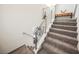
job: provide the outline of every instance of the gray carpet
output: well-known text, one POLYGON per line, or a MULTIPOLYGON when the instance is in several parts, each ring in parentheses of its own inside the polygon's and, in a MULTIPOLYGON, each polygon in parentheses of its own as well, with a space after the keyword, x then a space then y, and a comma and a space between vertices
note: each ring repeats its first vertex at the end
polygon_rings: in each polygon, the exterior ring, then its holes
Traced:
POLYGON ((61 16, 63 17, 56 17, 56 18, 53 24, 50 29, 50 30, 47 35, 42 45, 41 44, 41 48, 38 52, 38 54, 78 54, 79 53, 77 47, 78 42, 77 37, 77 23, 75 18, 71 18, 67 16, 68 17, 61 16))

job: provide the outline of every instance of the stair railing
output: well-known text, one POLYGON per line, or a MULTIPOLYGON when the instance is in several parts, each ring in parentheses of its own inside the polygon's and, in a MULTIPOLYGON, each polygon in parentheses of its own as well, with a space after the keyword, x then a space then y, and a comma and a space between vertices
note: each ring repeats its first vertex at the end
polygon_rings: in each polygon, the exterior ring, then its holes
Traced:
POLYGON ((35 37, 34 43, 35 45, 35 49, 37 49, 38 45, 39 42, 43 35, 43 34, 47 33, 47 30, 49 25, 52 21, 52 9, 51 12, 48 6, 47 8, 43 8, 43 12, 42 23, 41 21, 40 26, 35 29, 35 35, 34 33, 35 37), (50 19, 48 19, 48 14, 47 16, 46 9, 48 12, 49 9, 50 13, 50 19), (47 9, 48 9, 48 10, 47 10, 47 9))
POLYGON ((34 30, 33 36, 29 34, 25 33, 22 33, 29 36, 33 38, 34 39, 33 42, 35 46, 34 47, 35 50, 37 50, 38 43, 41 38, 43 35, 43 34, 48 33, 46 31, 49 25, 50 22, 51 24, 52 20, 52 9, 50 12, 50 18, 49 20, 46 12, 46 9, 49 9, 49 7, 45 8, 43 8, 43 14, 42 21, 39 26, 37 26, 34 30))
POLYGON ((43 20, 40 25, 40 26, 35 28, 33 35, 29 34, 25 32, 23 32, 23 35, 25 35, 33 38, 34 39, 33 42, 35 46, 36 47, 34 47, 36 51, 37 47, 37 44, 40 38, 42 37, 43 33, 46 33, 46 28, 47 24, 45 23, 48 21, 44 20, 43 20))
POLYGON ((46 34, 46 22, 47 21, 43 20, 38 28, 37 26, 34 32, 34 39, 35 49, 37 49, 37 44, 40 39, 45 32, 46 34))

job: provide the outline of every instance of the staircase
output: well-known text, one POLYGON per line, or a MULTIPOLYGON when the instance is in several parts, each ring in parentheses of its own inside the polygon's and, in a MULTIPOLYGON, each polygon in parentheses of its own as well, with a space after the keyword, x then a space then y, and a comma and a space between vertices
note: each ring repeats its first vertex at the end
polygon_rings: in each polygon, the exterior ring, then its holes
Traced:
POLYGON ((76 33, 77 29, 77 24, 76 19, 71 18, 67 16, 66 17, 62 16, 63 17, 56 17, 55 21, 54 21, 52 26, 51 26, 50 30, 47 35, 39 51, 38 50, 38 54, 78 54, 79 53, 77 49, 77 42, 78 44, 77 37, 77 31, 76 33))

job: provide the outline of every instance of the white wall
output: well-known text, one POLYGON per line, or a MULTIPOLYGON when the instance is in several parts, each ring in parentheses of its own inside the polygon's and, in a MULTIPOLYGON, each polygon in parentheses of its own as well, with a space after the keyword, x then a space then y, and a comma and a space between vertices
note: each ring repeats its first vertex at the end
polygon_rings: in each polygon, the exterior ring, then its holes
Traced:
MULTIPOLYGON (((75 15, 75 18, 77 18, 77 29, 78 34, 77 38, 79 42, 79 4, 78 3, 75 15)), ((79 49, 79 43, 78 44, 78 51, 79 49)))
POLYGON ((66 10, 66 12, 73 12, 74 13, 75 4, 57 4, 56 7, 56 13, 61 13, 61 10, 64 11, 66 10))
POLYGON ((31 4, 29 5, 0 5, 0 53, 7 53, 11 51, 24 44, 32 46, 30 45, 33 45, 33 39, 31 37, 27 36, 23 36, 22 32, 25 32, 29 34, 32 34, 32 30, 34 26, 35 27, 37 25, 39 25, 42 19, 42 8, 45 7, 46 7, 46 5, 42 5, 38 4, 38 5, 31 4))

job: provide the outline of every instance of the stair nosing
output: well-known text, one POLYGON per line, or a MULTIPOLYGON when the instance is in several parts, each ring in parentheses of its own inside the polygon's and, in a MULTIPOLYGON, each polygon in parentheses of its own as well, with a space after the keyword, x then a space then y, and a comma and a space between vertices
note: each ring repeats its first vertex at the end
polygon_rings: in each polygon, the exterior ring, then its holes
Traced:
POLYGON ((58 24, 54 24, 51 26, 55 25, 56 26, 60 26, 71 27, 76 27, 78 26, 66 25, 62 25, 58 24))
POLYGON ((53 30, 54 29, 55 30, 62 31, 69 32, 77 34, 77 31, 73 31, 64 29, 56 28, 51 27, 50 29, 53 30))
MULTIPOLYGON (((47 49, 45 50, 50 50, 49 47, 50 45, 52 47, 54 52, 56 53, 62 53, 60 52, 64 53, 68 53, 66 52, 65 51, 58 48, 54 46, 53 46, 50 44, 46 42, 45 42, 43 46, 45 47, 44 50, 47 46, 47 49), (57 52, 56 51, 56 50, 60 50, 57 52), (46 44, 48 44, 48 48, 47 45, 46 44)), ((51 49, 51 51, 52 51, 52 50, 51 49)))
POLYGON ((54 38, 48 37, 46 39, 47 41, 52 40, 52 41, 61 45, 63 45, 64 43, 64 47, 65 46, 74 50, 77 50, 77 47, 75 47, 72 45, 68 43, 58 40, 54 38), (63 44, 61 43, 63 42, 63 44), (69 46, 66 46, 67 45, 69 46), (71 47, 72 47, 73 48, 71 48, 71 47))
POLYGON ((62 37, 71 38, 72 40, 79 41, 77 39, 69 36, 57 33, 52 32, 54 33, 50 32, 47 32, 50 34, 52 34, 62 37))
MULTIPOLYGON (((64 20, 73 20, 71 21, 75 20, 75 22, 77 18, 75 18, 65 19, 67 18, 63 19, 64 20)), ((57 20, 62 20, 60 19, 54 19, 57 20)))
POLYGON ((73 23, 77 24, 77 22, 74 22, 70 21, 72 22, 66 21, 55 21, 55 23, 73 23))
POLYGON ((45 52, 45 54, 49 53, 43 48, 41 49, 36 53, 41 54, 43 53, 40 51, 44 51, 43 55, 45 52))

